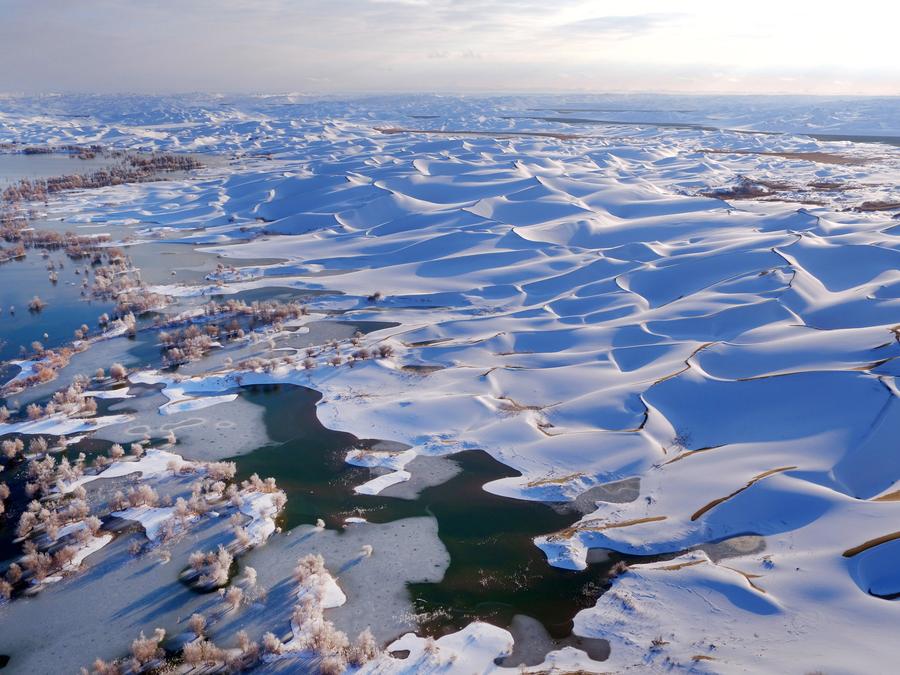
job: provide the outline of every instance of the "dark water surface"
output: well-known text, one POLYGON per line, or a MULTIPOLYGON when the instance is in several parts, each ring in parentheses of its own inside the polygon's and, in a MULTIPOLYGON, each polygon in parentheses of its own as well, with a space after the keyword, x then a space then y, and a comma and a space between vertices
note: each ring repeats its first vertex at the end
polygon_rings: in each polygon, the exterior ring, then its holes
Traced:
MULTIPOLYGON (((592 605, 608 585, 608 571, 619 558, 614 554, 580 572, 551 568, 532 539, 569 526, 580 514, 563 506, 504 498, 484 491, 483 484, 517 473, 480 451, 465 451, 449 458, 460 470, 443 484, 424 488, 414 499, 355 494, 353 488, 372 478, 371 470, 347 465, 345 455, 351 448, 392 448, 391 444, 324 428, 315 414, 320 393, 296 385, 246 387, 239 392, 244 400, 263 407, 268 441, 251 453, 235 457, 240 480, 254 473, 274 477, 289 498, 280 523, 284 530, 322 518, 329 528, 340 530, 345 518, 358 515, 378 524, 425 514, 437 519, 440 538, 450 554, 451 563, 441 583, 417 583, 408 588, 424 632, 436 635, 454 631, 478 618, 510 629, 516 616, 534 617, 555 640, 570 636, 573 616, 581 609, 592 605)), ((63 252, 53 252, 48 259, 32 248, 25 259, 0 265, 0 362, 19 356, 19 347, 39 339, 47 348, 71 342, 73 331, 84 323, 96 330, 98 316, 113 310, 113 302, 84 299, 80 292, 83 275, 75 275, 76 264, 83 271, 86 262, 70 261, 63 252), (49 303, 41 313, 29 313, 26 304, 36 294, 49 303), (48 281, 47 262, 63 263, 56 285, 48 281)), ((201 282, 219 261, 231 265, 261 265, 277 261, 225 259, 196 250, 194 246, 160 240, 127 246, 126 250, 147 283, 201 282)), ((0 155, 0 185, 5 178, 50 176, 85 171, 110 163, 50 155, 0 155)), ((229 295, 185 298, 163 312, 169 314, 213 299, 270 300, 301 300, 321 292, 274 286, 229 295)), ((14 491, 5 525, 0 533, 0 558, 8 559, 17 553, 11 515, 25 507, 23 464, 2 472, 14 491)), ((159 367, 160 354, 155 330, 145 330, 115 353, 126 365, 159 367)), ((141 226, 108 224, 85 227, 54 220, 47 229, 110 233, 115 240, 137 236, 141 226)), ((87 439, 67 450, 68 454, 105 450, 109 443, 87 439)), ((392 325, 376 322, 361 322, 353 328, 367 332, 392 325)), ((320 334, 296 335, 296 347, 318 341, 320 334)), ((160 314, 148 312, 139 320, 146 327, 160 314)), ((99 343, 87 353, 102 355, 109 343, 99 343)))
POLYGON ((570 635, 574 615, 582 608, 592 606, 608 584, 608 571, 617 560, 628 558, 615 554, 579 572, 550 567, 532 538, 569 526, 579 514, 545 503, 503 498, 483 490, 485 482, 519 474, 480 451, 464 451, 450 457, 463 470, 445 483, 424 489, 415 500, 354 494, 353 487, 370 479, 370 470, 345 464, 346 453, 353 448, 371 448, 381 442, 325 428, 316 417, 315 404, 322 398, 318 392, 291 384, 247 387, 241 396, 265 407, 264 421, 272 442, 249 454, 233 458, 241 480, 255 473, 274 477, 289 497, 281 524, 284 530, 322 518, 329 528, 340 528, 346 516, 361 516, 372 522, 383 523, 407 517, 429 515, 437 518, 440 538, 450 553, 451 565, 440 583, 413 584, 409 589, 424 631, 437 635, 457 630, 478 618, 508 628, 516 614, 537 618, 555 639, 570 635))
POLYGON ((90 173, 99 169, 108 167, 116 163, 116 159, 112 158, 99 156, 88 159, 80 159, 75 155, 67 153, 45 153, 37 154, 7 153, 0 153, 0 189, 23 178, 31 179, 42 178, 48 178, 65 175, 90 173))
POLYGON ((104 313, 111 313, 115 303, 111 301, 86 298, 80 294, 86 261, 71 261, 63 251, 53 251, 45 259, 37 249, 28 249, 25 258, 0 264, 0 362, 20 357, 20 346, 25 346, 29 352, 32 341, 38 341, 48 348, 70 343, 73 339, 73 332, 84 323, 96 331, 98 317, 104 313), (27 305, 36 294, 48 304, 39 312, 30 312, 27 305), (58 280, 55 284, 50 281, 47 266, 50 262, 64 269, 57 269, 58 280), (77 267, 82 274, 74 274, 77 267))

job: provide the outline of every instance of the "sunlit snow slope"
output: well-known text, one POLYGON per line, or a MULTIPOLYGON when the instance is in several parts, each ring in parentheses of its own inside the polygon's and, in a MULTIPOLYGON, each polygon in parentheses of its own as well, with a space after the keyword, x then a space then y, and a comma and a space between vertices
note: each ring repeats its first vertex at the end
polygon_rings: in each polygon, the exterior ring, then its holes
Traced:
MULTIPOLYGON (((561 121, 546 100, 389 99, 317 103, 282 99, 196 100, 189 105, 149 99, 104 106, 94 99, 53 102, 87 111, 84 118, 39 114, 19 99, 0 118, 0 140, 83 142, 226 153, 242 158, 192 181, 124 187, 62 197, 48 211, 79 214, 80 221, 127 220, 189 230, 190 241, 207 243, 237 257, 290 259, 286 263, 249 270, 232 289, 282 285, 342 291, 319 306, 402 325, 368 337, 394 346, 396 358, 276 375, 323 391, 320 416, 327 425, 363 436, 407 442, 417 454, 482 448, 523 475, 488 484, 484 489, 524 500, 568 501, 607 482, 638 476, 641 496, 628 504, 602 502, 569 529, 536 540, 553 566, 583 568, 590 547, 633 553, 685 552, 673 561, 634 567, 576 619, 576 633, 611 640, 610 669, 694 668, 720 672, 876 672, 897 656, 900 581, 900 401, 897 388, 900 311, 900 171, 897 145, 746 133, 746 129, 853 135, 855 121, 837 113, 861 104, 832 102, 798 119, 799 103, 775 116, 770 105, 757 118, 712 125, 716 105, 736 119, 735 103, 707 99, 693 126, 640 125, 561 121), (718 561, 696 547, 746 534, 762 538, 751 554, 718 561), (755 199, 735 199, 734 187, 762 185, 755 199), (427 375, 401 367, 427 364, 427 375)), ((899 136, 897 102, 887 101, 863 131, 899 136)), ((691 122, 662 110, 656 121, 691 122)))

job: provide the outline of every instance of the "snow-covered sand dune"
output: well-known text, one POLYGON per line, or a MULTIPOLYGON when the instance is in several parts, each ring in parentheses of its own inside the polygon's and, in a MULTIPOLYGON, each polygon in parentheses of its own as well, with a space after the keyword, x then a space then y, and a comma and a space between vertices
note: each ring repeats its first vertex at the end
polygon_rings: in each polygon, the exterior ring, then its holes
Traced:
MULTIPOLYGON (((576 633, 612 641, 611 668, 641 671, 679 667, 718 672, 865 672, 896 658, 900 554, 897 544, 900 410, 897 387, 900 310, 900 230, 893 210, 858 210, 867 202, 897 203, 900 153, 891 145, 693 128, 592 124, 534 119, 523 102, 421 99, 351 103, 256 102, 215 114, 215 102, 163 114, 148 110, 123 126, 102 117, 65 121, 6 113, 0 120, 0 140, 87 142, 238 153, 243 159, 189 181, 120 187, 62 197, 48 205, 50 213, 73 213, 82 221, 128 221, 191 230, 191 238, 226 256, 289 260, 253 269, 254 280, 229 283, 234 290, 272 285, 341 291, 312 305, 400 325, 368 335, 365 345, 391 344, 395 356, 350 367, 279 370, 263 378, 302 383, 324 392, 318 415, 328 427, 409 444, 415 454, 443 454, 479 447, 522 474, 486 485, 486 490, 522 500, 571 501, 593 487, 630 477, 640 478, 640 498, 628 503, 602 503, 570 528, 538 539, 551 565, 582 569, 590 547, 629 553, 687 553, 668 563, 637 567, 615 579, 612 590, 576 618, 576 633), (721 561, 692 549, 745 534, 762 537, 763 551, 721 561), (742 179, 784 183, 751 201, 715 198, 716 189, 738 186, 742 179), (427 127, 497 132, 486 135, 383 133, 378 128, 417 128, 412 111, 439 115, 427 127), (576 138, 532 136, 516 132, 572 133, 576 138), (819 162, 789 153, 827 153, 819 162), (401 366, 430 366, 422 375, 401 366)), ((719 126, 793 132, 900 134, 895 102, 886 102, 881 119, 861 128, 863 117, 797 122, 789 105, 775 115, 769 103, 719 126)), ((218 376, 179 384, 177 393, 224 391, 234 383, 218 376)))

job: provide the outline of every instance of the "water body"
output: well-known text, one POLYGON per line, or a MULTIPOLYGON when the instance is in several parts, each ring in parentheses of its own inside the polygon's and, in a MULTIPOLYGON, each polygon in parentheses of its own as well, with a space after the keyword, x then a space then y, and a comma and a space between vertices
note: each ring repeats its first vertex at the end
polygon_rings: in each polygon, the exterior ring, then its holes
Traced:
MULTIPOLYGON (((684 122, 666 121, 600 119, 564 116, 505 116, 501 119, 531 119, 554 123, 574 125, 627 126, 642 128, 649 127, 712 131, 726 131, 745 134, 806 136, 821 141, 842 141, 856 143, 868 143, 883 144, 900 147, 900 136, 893 135, 845 134, 833 134, 767 131, 748 129, 733 129, 705 124, 684 122)), ((567 115, 576 110, 569 111, 559 110, 560 114, 567 115)), ((591 112, 589 109, 577 112, 591 112)))
POLYGON ((377 439, 358 439, 350 433, 328 430, 316 418, 315 404, 322 396, 313 390, 291 385, 250 386, 240 396, 265 407, 264 420, 271 442, 250 454, 234 457, 240 480, 255 474, 274 477, 289 497, 281 525, 285 530, 323 518, 328 528, 339 528, 348 516, 364 517, 371 522, 382 523, 426 514, 437 518, 440 538, 450 554, 450 566, 441 582, 411 584, 410 591, 423 631, 434 636, 452 632, 479 618, 509 629, 515 616, 535 617, 554 639, 570 636, 573 616, 582 608, 592 606, 608 585, 608 572, 617 560, 639 560, 618 555, 594 556, 599 561, 579 572, 549 567, 542 552, 533 544, 533 538, 569 526, 578 515, 557 505, 504 498, 484 491, 483 485, 490 481, 519 474, 480 451, 463 451, 448 458, 461 469, 445 483, 425 488, 413 499, 358 495, 352 489, 371 478, 370 470, 345 464, 346 453, 353 448, 390 448, 377 439))
MULTIPOLYGON (((724 130, 718 127, 693 123, 679 122, 637 121, 621 121, 617 120, 559 116, 505 116, 501 119, 528 119, 560 124, 579 125, 620 126, 647 127, 653 127, 715 131, 724 130)), ((769 132, 757 132, 738 130, 730 130, 742 133, 771 133, 769 132)))
MULTIPOLYGON (((4 382, 17 373, 17 368, 1 364, 11 359, 20 357, 22 345, 30 352, 32 342, 39 341, 48 349, 71 343, 75 330, 85 323, 95 331, 99 316, 104 313, 111 314, 116 303, 109 300, 99 300, 81 292, 85 267, 90 265, 89 260, 72 260, 62 250, 50 251, 43 255, 39 249, 27 249, 25 257, 0 264, 0 382, 4 382), (48 304, 39 312, 28 312, 28 302, 37 295, 48 304), (50 282, 48 267, 51 263, 56 270, 58 282, 50 282)), ((115 159, 100 157, 82 160, 68 153, 30 154, 0 153, 0 188, 24 178, 45 178, 74 173, 85 173, 114 164, 115 159)), ((127 253, 136 255, 140 259, 135 261, 150 278, 169 281, 170 270, 181 267, 193 271, 195 266, 205 263, 208 272, 215 268, 216 258, 211 254, 196 254, 191 247, 175 247, 176 252, 165 250, 152 251, 139 247, 130 247, 127 253), (172 255, 172 259, 159 259, 161 255, 172 255)), ((91 234, 110 233, 116 241, 131 238, 137 227, 124 225, 96 227, 87 227, 59 220, 30 222, 35 229, 64 233, 91 234)))
POLYGON ((0 264, 0 362, 20 357, 20 345, 30 350, 31 341, 40 341, 46 348, 55 347, 72 342, 74 331, 85 323, 96 330, 98 317, 104 313, 110 313, 115 303, 110 301, 93 299, 81 295, 85 261, 71 261, 63 251, 52 251, 45 259, 37 249, 29 249, 25 258, 0 264), (28 303, 36 294, 48 304, 39 312, 29 312, 28 303), (48 263, 57 267, 58 281, 54 284, 49 279, 48 263), (74 273, 77 268, 81 274, 74 273))
MULTIPOLYGON (((0 361, 20 358, 22 345, 30 355, 32 341, 39 341, 48 349, 71 343, 75 330, 85 323, 96 335, 100 314, 114 315, 115 302, 109 299, 96 299, 88 292, 83 295, 81 284, 84 278, 85 260, 70 260, 63 251, 53 251, 45 258, 37 249, 29 249, 25 258, 0 264, 0 361), (28 304, 35 295, 39 296, 47 305, 39 312, 29 311, 28 304), (47 266, 52 263, 56 267, 57 283, 50 282, 47 266)), ((171 270, 181 271, 183 279, 198 282, 213 269, 219 260, 214 254, 200 253, 186 245, 147 243, 126 249, 145 280, 151 283, 171 282, 171 270)), ((159 365, 159 353, 155 331, 140 333, 127 350, 133 357, 126 365, 159 365)), ((157 319, 215 299, 222 300, 225 295, 181 298, 162 312, 146 312, 139 317, 139 325, 146 327, 157 319)), ((258 299, 275 297, 301 299, 310 295, 299 290, 285 291, 281 289, 267 294, 264 290, 253 295, 258 299)), ((6 367, 0 374, 0 382, 7 381, 17 369, 6 367)), ((96 367, 107 367, 123 356, 116 349, 113 359, 96 367)), ((98 343, 91 349, 101 353, 107 345, 98 343)))
MULTIPOLYGON (((19 368, 8 363, 12 359, 23 358, 22 347, 31 355, 33 342, 38 341, 46 348, 56 348, 72 343, 75 330, 86 324, 94 335, 99 331, 98 320, 101 314, 114 315, 115 302, 109 299, 96 299, 82 289, 85 267, 90 267, 88 260, 72 260, 61 250, 50 251, 45 255, 38 249, 26 249, 26 257, 0 264, 0 384, 17 375, 19 368), (47 304, 40 312, 28 311, 28 304, 36 294, 47 304), (58 277, 56 284, 50 281, 48 267, 52 264, 58 277)), ((190 245, 164 241, 148 241, 122 247, 148 285, 179 283, 208 283, 203 280, 224 259, 219 255, 198 250, 190 245)), ((155 331, 142 330, 135 339, 119 338, 93 346, 89 351, 74 355, 72 371, 91 374, 99 367, 107 368, 111 363, 120 362, 130 367, 160 365, 160 354, 155 331)), ((144 329, 156 321, 213 300, 221 302, 225 299, 303 301, 324 291, 269 287, 234 295, 217 294, 179 298, 160 312, 146 312, 138 317, 138 325, 144 329)), ((137 227, 133 225, 102 229, 112 235, 114 241, 128 238, 137 227)), ((51 220, 52 228, 43 222, 34 224, 37 229, 84 232, 75 226, 51 220)), ((236 265, 261 265, 275 263, 278 259, 233 259, 224 262, 236 265)), ((49 384, 51 392, 68 383, 62 378, 49 384)), ((27 391, 24 397, 34 400, 27 391)))
POLYGON ((26 154, 18 153, 0 153, 0 189, 25 178, 29 179, 44 178, 75 174, 90 173, 99 169, 108 167, 115 163, 115 159, 99 156, 88 159, 79 159, 76 155, 67 153, 26 154))
POLYGON ((144 282, 149 284, 202 283, 208 274, 215 270, 217 263, 238 267, 260 266, 278 263, 281 259, 248 259, 226 258, 221 255, 205 252, 187 244, 163 241, 151 241, 125 247, 126 252, 135 267, 141 270, 141 275, 144 282))
MULTIPOLYGON (((378 496, 356 495, 352 489, 372 477, 370 470, 348 465, 343 461, 349 449, 398 447, 377 439, 359 439, 350 434, 326 429, 316 417, 316 404, 322 395, 310 389, 288 385, 246 388, 240 392, 240 402, 261 408, 265 433, 261 447, 235 456, 240 480, 254 473, 274 477, 289 496, 281 524, 286 530, 324 518, 329 529, 340 533, 348 516, 361 516, 374 523, 389 523, 422 515, 438 521, 438 536, 450 555, 450 564, 442 580, 412 583, 408 588, 422 630, 434 636, 454 631, 479 618, 518 632, 525 616, 539 622, 553 641, 570 636, 573 616, 581 608, 591 606, 607 586, 608 572, 618 557, 602 556, 585 571, 576 572, 550 567, 532 539, 568 526, 579 514, 556 505, 503 498, 482 490, 486 482, 517 474, 482 451, 468 451, 440 461, 451 467, 448 480, 436 485, 425 483, 420 492, 401 496, 403 485, 378 496)), ((112 303, 82 300, 80 283, 84 275, 74 275, 75 264, 61 252, 51 253, 48 260, 32 249, 25 259, 0 266, 0 307, 16 306, 16 315, 4 314, 0 359, 17 357, 19 346, 40 339, 47 347, 70 342, 73 331, 83 323, 93 327, 99 314, 112 311, 112 303), (29 314, 25 305, 37 293, 49 303, 42 313, 29 314), (48 261, 63 265, 57 285, 48 282, 48 261)), ((176 270, 176 281, 199 282, 220 259, 186 245, 163 241, 133 244, 127 250, 147 281, 162 283, 176 270)), ((105 367, 117 359, 128 365, 159 366, 159 353, 155 331, 141 331, 136 339, 115 338, 74 357, 71 371, 93 373, 95 362, 105 367)), ((44 155, 3 155, 10 177, 60 175, 63 166, 88 167, 83 161, 44 155), (21 164, 35 160, 32 170, 22 171, 21 164)), ((207 434, 202 428, 184 440, 183 453, 190 458, 192 445, 212 441, 221 430, 214 422, 229 417, 228 403, 194 416, 213 419, 207 434)), ((315 293, 284 287, 267 287, 229 296, 247 300, 298 300, 315 293)), ((327 331, 316 329, 292 339, 294 348, 323 341, 327 331)), ((321 322, 337 324, 342 331, 375 330, 390 325, 378 323, 321 322)), ((109 231, 117 240, 137 231, 139 226, 105 225, 96 231, 109 231)), ((97 438, 72 447, 70 451, 103 449, 110 443, 97 438)), ((3 559, 15 553, 10 531, 0 533, 3 559)), ((182 299, 166 313, 216 297, 182 299)), ((44 396, 66 384, 62 376, 45 388, 44 396)), ((272 261, 227 260, 228 264, 265 264, 272 261)), ((124 413, 133 404, 103 403, 124 413)), ((19 485, 23 479, 8 472, 3 478, 19 485)), ((149 312, 140 319, 146 326, 156 315, 149 312)), ((55 227, 85 231, 57 221, 55 227)), ((404 543, 414 551, 415 539, 404 543)))
POLYGON ((900 136, 876 135, 859 135, 837 134, 800 134, 809 136, 817 140, 826 141, 844 141, 856 143, 875 143, 891 145, 896 147, 900 147, 900 136))
MULTIPOLYGON (((27 495, 25 486, 29 479, 27 471, 27 462, 20 461, 12 465, 4 465, 0 471, 0 482, 5 482, 10 489, 10 496, 5 502, 6 512, 0 519, 0 569, 4 569, 7 565, 20 557, 22 553, 21 542, 17 541, 16 530, 19 517, 33 498, 27 495)), ((86 437, 60 451, 57 457, 65 456, 73 462, 80 453, 84 452, 89 460, 99 454, 106 454, 112 443, 97 438, 86 437)), ((108 401, 99 401, 98 410, 102 412, 108 405, 108 401)), ((0 435, 0 441, 15 438, 16 434, 0 435)), ((57 438, 47 435, 46 437, 52 446, 57 438)), ((30 437, 22 436, 23 441, 27 444, 30 437)))
MULTIPOLYGON (((243 386, 236 401, 181 415, 160 417, 155 410, 162 400, 153 387, 141 392, 138 399, 99 401, 104 413, 135 413, 135 421, 100 431, 66 450, 71 457, 84 450, 89 456, 106 450, 113 441, 127 442, 148 433, 156 439, 163 435, 162 425, 176 429, 180 451, 187 459, 220 459, 222 455, 208 456, 206 446, 237 447, 232 443, 222 443, 223 424, 230 422, 231 434, 241 434, 235 425, 252 427, 262 445, 228 458, 237 463, 239 481, 255 473, 273 477, 289 497, 278 524, 286 531, 324 519, 327 528, 341 534, 347 517, 362 517, 372 523, 385 524, 420 516, 436 518, 439 538, 450 556, 450 564, 441 581, 413 583, 407 587, 422 632, 437 636, 458 630, 474 620, 486 621, 519 633, 525 616, 543 626, 548 644, 571 637, 572 619, 580 609, 591 606, 608 586, 608 572, 617 560, 644 561, 648 559, 611 554, 590 556, 595 561, 583 572, 550 567, 532 538, 569 526, 579 514, 564 505, 509 499, 484 491, 484 483, 518 474, 481 451, 465 451, 446 458, 422 458, 412 462, 413 484, 422 478, 417 472, 435 462, 443 464, 446 481, 411 492, 404 483, 375 496, 355 494, 353 488, 372 478, 370 470, 345 463, 346 452, 356 448, 400 449, 404 446, 376 439, 360 439, 349 433, 327 429, 317 418, 316 405, 322 395, 312 389, 291 385, 243 386), (260 410, 261 426, 253 409, 260 410)), ((14 488, 9 512, 18 513, 24 505, 24 463, 3 472, 2 478, 14 488)), ((12 519, 0 532, 0 558, 8 559, 17 554, 12 519)), ((414 539, 402 543, 414 553, 417 543, 414 539)))

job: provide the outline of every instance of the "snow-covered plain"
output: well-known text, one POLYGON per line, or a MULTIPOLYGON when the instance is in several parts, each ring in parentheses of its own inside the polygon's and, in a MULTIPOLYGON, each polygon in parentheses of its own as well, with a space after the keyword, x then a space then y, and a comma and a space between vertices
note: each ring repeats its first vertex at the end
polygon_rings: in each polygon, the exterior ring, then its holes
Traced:
MULTIPOLYGON (((322 391, 319 416, 328 427, 411 445, 400 462, 354 455, 352 463, 395 469, 358 489, 373 493, 411 475, 402 468, 417 454, 443 454, 479 447, 522 474, 485 485, 485 489, 516 499, 570 502, 591 488, 630 477, 640 478, 640 497, 631 503, 598 502, 594 512, 536 541, 552 566, 583 569, 591 547, 633 554, 683 553, 672 561, 636 567, 614 579, 613 588, 575 618, 575 633, 612 642, 607 670, 645 672, 683 668, 714 672, 876 672, 897 658, 900 478, 898 356, 900 352, 900 151, 900 104, 896 100, 692 99, 693 115, 669 98, 650 99, 659 111, 600 116, 617 99, 462 99, 430 97, 317 102, 289 97, 172 100, 65 98, 7 100, 0 106, 0 142, 80 143, 232 154, 238 159, 185 180, 67 194, 48 204, 47 213, 82 223, 123 222, 186 230, 188 241, 229 257, 286 259, 233 277, 230 290, 276 286, 341 291, 341 296, 319 296, 312 308, 345 311, 344 318, 397 322, 400 326, 368 334, 365 347, 392 346, 393 356, 340 367, 282 367, 270 373, 241 374, 242 382, 291 381, 322 391), (745 534, 762 537, 763 550, 720 561, 695 549, 745 534), (715 197, 746 183, 766 188, 752 200, 715 197), (881 136, 844 141, 825 136, 881 136)), ((460 659, 439 664, 441 671, 486 672, 510 645, 503 630, 477 625, 438 643, 460 659)), ((178 411, 229 400, 236 373, 176 382, 153 374, 142 380, 167 383, 169 406, 178 411)), ((379 663, 387 669, 425 668, 418 637, 398 641, 415 662, 379 663)))

